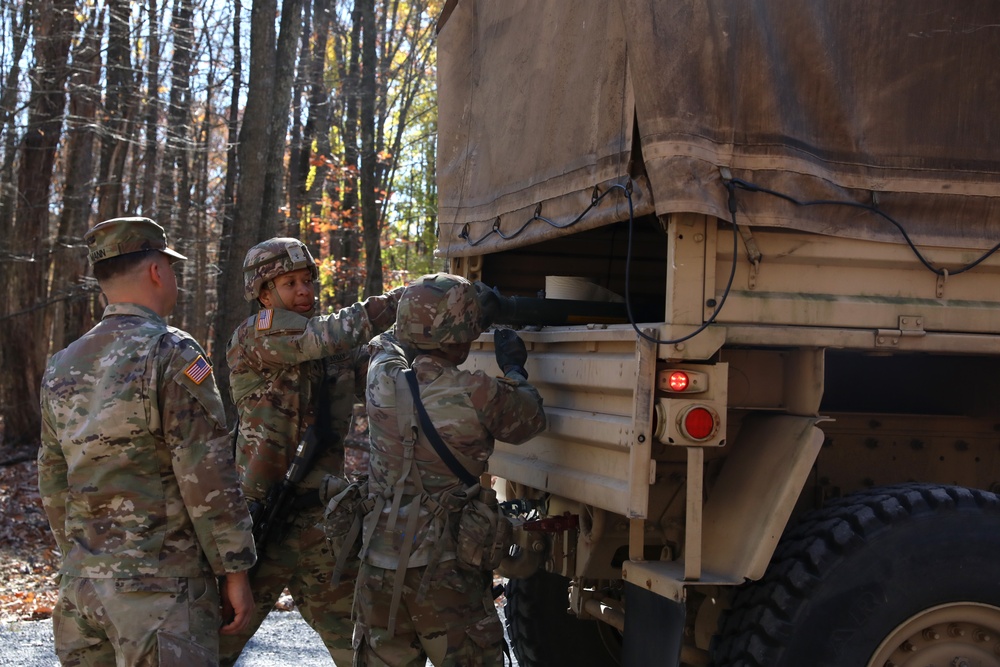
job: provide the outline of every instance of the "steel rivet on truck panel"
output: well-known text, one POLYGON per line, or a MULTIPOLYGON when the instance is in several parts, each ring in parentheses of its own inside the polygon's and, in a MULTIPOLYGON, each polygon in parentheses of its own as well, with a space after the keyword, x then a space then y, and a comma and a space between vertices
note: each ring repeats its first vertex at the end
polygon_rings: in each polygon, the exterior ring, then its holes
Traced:
POLYGON ((644 443, 646 439, 644 435, 639 435, 637 439, 639 443, 644 443))

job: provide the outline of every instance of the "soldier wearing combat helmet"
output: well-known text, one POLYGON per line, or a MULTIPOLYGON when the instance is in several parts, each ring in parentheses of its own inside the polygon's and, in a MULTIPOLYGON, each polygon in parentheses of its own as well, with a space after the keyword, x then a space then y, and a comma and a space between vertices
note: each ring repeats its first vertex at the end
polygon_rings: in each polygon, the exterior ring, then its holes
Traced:
POLYGON ((233 333, 226 355, 231 371, 231 393, 239 414, 236 460, 243 491, 254 506, 265 501, 271 488, 282 480, 308 427, 312 426, 319 442, 318 453, 304 481, 299 486, 294 507, 276 532, 280 537, 260 547, 260 564, 251 577, 257 607, 246 631, 223 640, 220 665, 231 665, 287 586, 304 618, 320 635, 337 665, 346 666, 354 660, 351 644, 354 566, 337 588, 330 585, 334 559, 321 529, 316 527, 329 491, 343 486, 344 462, 343 438, 349 425, 353 406, 363 392, 368 357, 362 345, 393 324, 400 290, 371 298, 334 313, 314 316, 317 266, 307 247, 294 238, 272 238, 249 249, 244 264, 245 299, 262 307, 233 333))
POLYGON ((100 323, 50 360, 41 386, 42 440, 38 458, 39 485, 44 507, 62 557, 59 597, 53 615, 56 654, 64 665, 212 665, 218 661, 219 633, 236 633, 248 623, 253 605, 246 571, 256 562, 250 519, 236 476, 221 398, 204 351, 188 334, 163 322, 176 303, 177 283, 171 264, 185 258, 168 247, 163 228, 147 218, 118 218, 95 225, 85 236, 94 273, 109 303, 100 323), (222 619, 221 602, 233 610, 233 618, 222 619), (222 601, 215 577, 223 577, 222 601))
POLYGON ((394 331, 374 341, 368 378, 367 401, 371 439, 369 498, 372 508, 365 518, 357 589, 358 619, 354 633, 359 666, 423 664, 428 657, 437 667, 502 665, 504 633, 491 596, 492 573, 461 557, 462 524, 455 524, 465 505, 479 490, 476 482, 485 470, 496 439, 521 444, 546 428, 540 394, 527 381, 525 344, 512 330, 498 330, 494 335, 497 362, 504 374, 499 378, 458 369, 486 324, 476 289, 462 277, 432 273, 410 283, 401 297, 394 331), (464 470, 463 480, 439 454, 417 412, 415 391, 441 443, 464 470))

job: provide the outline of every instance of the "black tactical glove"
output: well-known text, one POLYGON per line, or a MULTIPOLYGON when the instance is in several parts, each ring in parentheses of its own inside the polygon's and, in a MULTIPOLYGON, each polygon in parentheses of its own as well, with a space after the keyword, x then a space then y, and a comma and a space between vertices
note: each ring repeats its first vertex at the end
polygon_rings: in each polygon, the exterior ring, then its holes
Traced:
POLYGON ((495 355, 498 364, 505 374, 514 369, 526 379, 528 375, 524 368, 527 357, 527 351, 523 341, 512 329, 499 329, 494 334, 495 355))
POLYGON ((500 311, 500 298, 499 294, 495 288, 491 288, 481 281, 476 281, 474 284, 477 294, 477 299, 480 305, 482 313, 481 326, 484 330, 494 323, 500 311))

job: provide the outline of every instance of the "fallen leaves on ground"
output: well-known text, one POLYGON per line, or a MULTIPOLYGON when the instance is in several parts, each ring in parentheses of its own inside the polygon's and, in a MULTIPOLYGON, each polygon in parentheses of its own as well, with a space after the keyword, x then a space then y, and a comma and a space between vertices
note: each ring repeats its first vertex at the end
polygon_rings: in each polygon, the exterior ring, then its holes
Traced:
POLYGON ((58 568, 58 554, 41 503, 37 487, 37 469, 35 461, 31 459, 17 464, 0 466, 0 623, 21 620, 37 620, 50 617, 56 600, 58 587, 55 575, 58 568))

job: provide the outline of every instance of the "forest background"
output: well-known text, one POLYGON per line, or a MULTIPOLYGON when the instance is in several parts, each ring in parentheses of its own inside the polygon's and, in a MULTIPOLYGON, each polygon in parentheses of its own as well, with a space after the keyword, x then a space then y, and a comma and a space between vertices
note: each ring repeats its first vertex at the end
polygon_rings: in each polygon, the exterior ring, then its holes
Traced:
POLYGON ((124 215, 150 216, 166 229, 170 245, 190 258, 178 265, 180 296, 170 323, 191 333, 209 351, 223 395, 228 396, 225 344, 234 327, 251 312, 242 295, 241 261, 250 246, 275 235, 301 238, 321 264, 320 308, 325 312, 405 282, 408 276, 446 268, 433 254, 436 228, 436 108, 434 31, 442 0, 227 0, 1 0, 0 9, 0 375, 0 457, 36 444, 39 432, 38 388, 47 359, 99 321, 104 305, 87 263, 82 234, 98 221, 124 215))

